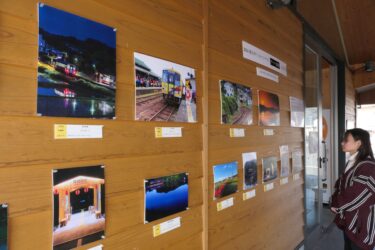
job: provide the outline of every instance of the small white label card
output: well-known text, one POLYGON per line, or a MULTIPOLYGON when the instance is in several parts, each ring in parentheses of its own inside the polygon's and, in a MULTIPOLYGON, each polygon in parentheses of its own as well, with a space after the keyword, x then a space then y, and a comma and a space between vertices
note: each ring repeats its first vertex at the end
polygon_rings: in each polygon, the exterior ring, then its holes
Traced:
POLYGON ((256 67, 256 72, 258 76, 271 80, 278 83, 279 81, 279 76, 275 74, 263 69, 259 67, 256 67))
POLYGON ((182 137, 182 127, 155 127, 155 138, 169 138, 178 137, 182 137))
POLYGON ((263 130, 264 136, 273 136, 274 134, 274 129, 265 129, 263 130))
POLYGON ((287 177, 280 179, 280 185, 283 185, 288 183, 288 177, 287 177))
POLYGON ((61 124, 54 124, 54 139, 73 139, 94 138, 103 138, 103 125, 83 125, 61 124))
POLYGON ((88 249, 89 250, 102 250, 103 249, 103 245, 102 244, 88 249))
POLYGON ((247 192, 243 193, 243 200, 247 200, 252 198, 256 196, 256 190, 254 189, 252 190, 251 190, 247 192))
POLYGON ((230 128, 230 137, 245 137, 245 129, 243 128, 230 128))
POLYGON ((230 207, 234 205, 234 201, 233 197, 230 198, 217 203, 217 211, 221 211, 222 210, 230 207))
POLYGON ((177 217, 175 218, 162 223, 153 226, 153 237, 156 237, 160 235, 168 232, 175 229, 180 227, 181 225, 181 217, 177 217))
POLYGON ((272 182, 273 183, 265 184, 264 187, 264 192, 270 191, 270 190, 274 189, 274 183, 272 182))
POLYGON ((295 181, 300 179, 300 173, 297 173, 293 175, 293 180, 295 181))

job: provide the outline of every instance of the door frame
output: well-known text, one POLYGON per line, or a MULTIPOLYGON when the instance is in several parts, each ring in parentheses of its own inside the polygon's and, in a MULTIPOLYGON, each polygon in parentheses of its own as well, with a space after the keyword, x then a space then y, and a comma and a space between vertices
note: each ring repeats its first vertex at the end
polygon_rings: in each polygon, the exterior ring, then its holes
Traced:
MULTIPOLYGON (((331 67, 330 71, 331 93, 331 120, 329 129, 331 133, 330 134, 331 143, 330 148, 332 166, 330 170, 330 187, 333 191, 334 182, 337 178, 339 173, 339 168, 337 167, 339 162, 338 148, 339 128, 338 116, 339 112, 338 105, 338 95, 339 63, 321 40, 315 36, 315 34, 311 32, 306 32, 305 30, 304 35, 303 52, 304 57, 303 61, 305 61, 305 49, 308 49, 317 54, 318 58, 316 66, 318 70, 317 75, 318 81, 317 91, 318 113, 319 129, 318 127, 319 141, 318 147, 319 157, 317 158, 321 159, 321 155, 322 123, 322 113, 323 109, 322 104, 322 72, 321 68, 323 59, 330 63, 331 67)), ((325 224, 321 216, 323 208, 322 196, 320 191, 322 182, 321 177, 321 170, 319 166, 320 162, 318 162, 318 184, 319 192, 317 192, 318 198, 318 223, 315 227, 312 232, 307 235, 307 229, 304 230, 305 238, 310 237, 314 238, 319 237, 320 233, 325 230, 324 225, 325 224)), ((304 206, 306 206, 306 184, 304 184, 304 191, 305 195, 304 202, 304 206)), ((305 223, 306 225, 306 211, 304 214, 305 223)), ((305 78, 304 80, 304 87, 305 85, 305 78)))

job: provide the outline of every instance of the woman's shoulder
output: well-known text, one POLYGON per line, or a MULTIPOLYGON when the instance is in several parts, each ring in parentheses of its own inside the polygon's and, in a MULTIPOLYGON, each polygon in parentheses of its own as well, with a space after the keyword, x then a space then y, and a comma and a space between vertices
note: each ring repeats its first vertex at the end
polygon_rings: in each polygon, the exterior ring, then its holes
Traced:
POLYGON ((371 176, 375 177, 375 161, 371 159, 369 159, 367 160, 361 161, 361 162, 357 164, 356 169, 356 175, 364 175, 371 176))

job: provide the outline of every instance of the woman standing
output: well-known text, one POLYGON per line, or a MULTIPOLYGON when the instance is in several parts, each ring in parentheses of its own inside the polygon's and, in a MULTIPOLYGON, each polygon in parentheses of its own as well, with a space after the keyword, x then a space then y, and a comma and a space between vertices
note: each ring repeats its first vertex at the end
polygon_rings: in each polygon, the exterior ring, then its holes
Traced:
POLYGON ((375 246, 375 163, 370 141, 370 136, 368 132, 362 129, 356 128, 347 131, 341 144, 344 152, 351 153, 344 172, 336 182, 335 187, 335 191, 332 197, 331 209, 336 215, 334 222, 338 227, 344 231, 345 246, 345 250, 353 250, 358 249, 373 250, 375 246))

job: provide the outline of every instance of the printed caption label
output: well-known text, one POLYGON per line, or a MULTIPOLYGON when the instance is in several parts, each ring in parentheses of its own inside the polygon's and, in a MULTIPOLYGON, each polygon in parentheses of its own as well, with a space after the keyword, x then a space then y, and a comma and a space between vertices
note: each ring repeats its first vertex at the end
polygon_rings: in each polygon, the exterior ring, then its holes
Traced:
POLYGON ((256 196, 256 191, 255 189, 244 193, 243 194, 243 200, 247 200, 252 198, 256 196))
POLYGON ((155 138, 167 138, 182 137, 182 127, 155 127, 155 138))
POLYGON ((177 217, 177 218, 172 219, 162 223, 153 226, 153 237, 156 237, 168 232, 175 229, 180 227, 181 225, 181 217, 177 217))
POLYGON ((264 192, 270 191, 270 190, 274 189, 274 183, 268 183, 270 184, 265 184, 264 187, 264 192))
POLYGON ((230 207, 234 205, 234 201, 233 197, 230 198, 217 203, 217 211, 220 211, 230 207))
POLYGON ((230 128, 230 137, 245 137, 245 129, 241 128, 230 128))
POLYGON ((103 125, 82 125, 60 124, 54 124, 54 139, 76 139, 99 138, 103 138, 103 125))

